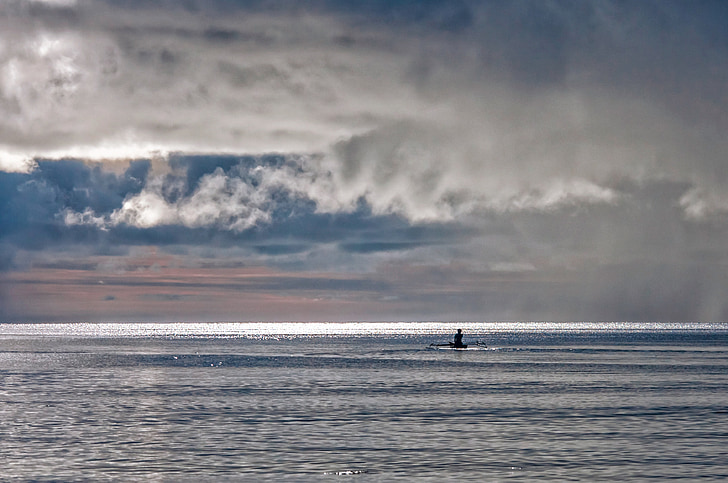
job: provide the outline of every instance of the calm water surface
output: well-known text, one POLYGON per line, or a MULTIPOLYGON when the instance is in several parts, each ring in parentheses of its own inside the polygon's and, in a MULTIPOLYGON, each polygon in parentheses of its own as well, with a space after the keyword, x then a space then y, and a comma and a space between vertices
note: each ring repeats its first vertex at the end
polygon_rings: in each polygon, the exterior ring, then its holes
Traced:
POLYGON ((3 479, 38 480, 274 481, 510 480, 720 480, 728 478, 728 325, 570 324, 463 324, 467 342, 486 341, 489 350, 431 351, 428 344, 447 341, 457 325, 427 324, 135 324, 0 325, 0 450, 3 479))

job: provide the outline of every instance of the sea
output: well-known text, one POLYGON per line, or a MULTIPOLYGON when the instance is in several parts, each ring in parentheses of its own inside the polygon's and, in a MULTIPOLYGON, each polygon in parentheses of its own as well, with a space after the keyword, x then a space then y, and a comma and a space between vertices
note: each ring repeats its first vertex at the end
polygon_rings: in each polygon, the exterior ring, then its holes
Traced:
POLYGON ((719 481, 728 479, 728 323, 460 322, 318 323, 133 323, 0 324, 0 481, 485 481, 719 481), (441 350, 459 327, 469 350, 441 350))

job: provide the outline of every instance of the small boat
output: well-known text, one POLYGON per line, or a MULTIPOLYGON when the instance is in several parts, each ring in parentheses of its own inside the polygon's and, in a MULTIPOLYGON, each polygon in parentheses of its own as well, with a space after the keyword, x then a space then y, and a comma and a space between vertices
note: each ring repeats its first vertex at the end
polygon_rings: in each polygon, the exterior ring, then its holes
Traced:
POLYGON ((475 345, 470 347, 466 344, 461 345, 463 346, 456 347, 454 343, 450 342, 443 344, 437 344, 433 343, 428 346, 427 349, 440 350, 456 350, 460 351, 465 350, 486 350, 487 346, 485 343, 478 341, 475 345))

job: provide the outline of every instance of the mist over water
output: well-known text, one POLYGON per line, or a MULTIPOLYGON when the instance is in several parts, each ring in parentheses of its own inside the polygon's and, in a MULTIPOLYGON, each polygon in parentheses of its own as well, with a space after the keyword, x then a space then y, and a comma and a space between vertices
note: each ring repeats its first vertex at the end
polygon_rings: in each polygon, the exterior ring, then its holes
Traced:
POLYGON ((364 481, 419 480, 569 480, 720 479, 728 477, 724 448, 728 440, 728 324, 446 324, 434 323, 402 324, 134 324, 0 325, 0 454, 4 454, 4 477, 23 480, 142 479, 173 480, 262 480, 323 481, 353 478, 364 481), (484 342, 488 350, 442 351, 429 349, 429 344, 446 342, 458 326, 464 328, 466 343, 484 342))

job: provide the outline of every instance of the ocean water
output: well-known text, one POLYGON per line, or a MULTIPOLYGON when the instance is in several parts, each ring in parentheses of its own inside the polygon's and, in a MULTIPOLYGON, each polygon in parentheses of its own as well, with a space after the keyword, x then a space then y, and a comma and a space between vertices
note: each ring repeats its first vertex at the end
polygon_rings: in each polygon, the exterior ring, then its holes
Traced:
POLYGON ((427 323, 231 324, 0 324, 0 479, 26 481, 134 480, 155 481, 534 481, 725 480, 728 476, 728 324, 427 323), (429 344, 446 342, 460 326, 473 351, 432 350, 429 344))

